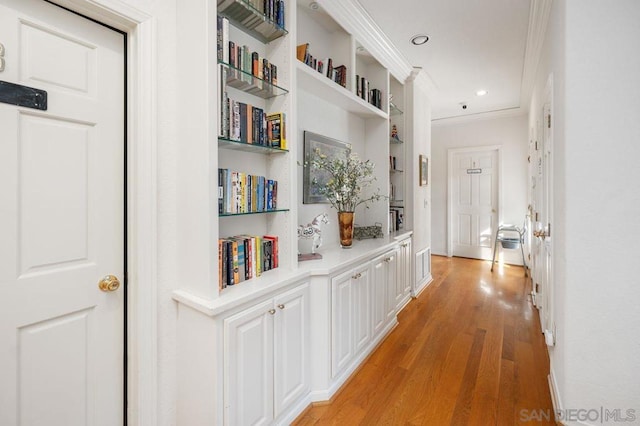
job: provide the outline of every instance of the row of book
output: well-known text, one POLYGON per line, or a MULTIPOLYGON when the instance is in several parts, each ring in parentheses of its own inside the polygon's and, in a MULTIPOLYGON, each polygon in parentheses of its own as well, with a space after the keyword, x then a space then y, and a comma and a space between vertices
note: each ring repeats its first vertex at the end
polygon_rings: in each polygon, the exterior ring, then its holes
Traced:
POLYGON ((320 59, 314 58, 309 51, 309 43, 305 43, 297 46, 297 59, 333 81, 341 86, 346 87, 347 79, 347 69, 345 65, 334 66, 332 58, 320 59))
POLYGON ((262 273, 279 267, 278 252, 278 237, 269 235, 259 236, 240 235, 235 237, 221 238, 218 241, 218 270, 219 286, 220 290, 230 286, 239 284, 246 280, 261 276, 262 273))
POLYGON ((380 109, 382 108, 382 92, 378 89, 371 89, 369 81, 364 77, 356 75, 356 95, 364 100, 369 103, 380 109))
POLYGON ((261 176, 251 175, 226 169, 218 169, 218 214, 238 214, 269 211, 277 209, 277 198, 278 182, 261 176))
POLYGON ((390 232, 394 232, 399 230, 403 228, 403 208, 399 207, 397 208, 391 208, 389 212, 389 228, 390 232))
POLYGON ((281 112, 268 114, 261 108, 245 103, 230 99, 227 92, 223 92, 221 99, 219 122, 219 136, 223 138, 244 143, 283 149, 287 149, 286 130, 286 114, 281 112))
MULTIPOLYGON (((285 0, 243 0, 243 2, 248 4, 252 8, 259 12, 267 19, 273 22, 278 26, 284 29, 285 27, 285 0)), ((247 27, 252 28, 264 22, 263 17, 251 14, 242 21, 242 24, 247 27)), ((224 10, 229 6, 239 1, 237 0, 218 0, 218 10, 224 10)))
POLYGON ((233 41, 229 40, 229 20, 225 17, 217 16, 217 59, 250 75, 240 75, 239 78, 251 83, 251 75, 274 85, 278 84, 277 75, 277 66, 270 63, 267 59, 260 57, 259 53, 251 50, 247 45, 240 46, 233 41))

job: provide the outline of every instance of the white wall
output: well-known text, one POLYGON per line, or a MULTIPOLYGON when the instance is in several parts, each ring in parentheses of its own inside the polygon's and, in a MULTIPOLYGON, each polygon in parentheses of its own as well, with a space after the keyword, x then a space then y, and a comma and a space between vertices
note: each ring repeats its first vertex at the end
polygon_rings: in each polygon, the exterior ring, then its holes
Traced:
MULTIPOLYGON (((447 202, 448 180, 448 149, 461 148, 500 145, 502 153, 502 223, 522 224, 527 210, 527 170, 528 142, 527 119, 525 115, 475 120, 448 124, 436 121, 432 125, 432 254, 447 255, 447 202)), ((512 250, 505 250, 505 259, 510 263, 522 264, 520 253, 512 250)))
MULTIPOLYGON (((538 103, 548 75, 553 72, 555 183, 554 245, 553 250, 557 343, 550 351, 551 366, 562 408, 607 409, 635 409, 636 425, 640 417, 640 346, 638 336, 640 325, 640 309, 636 306, 640 296, 636 267, 640 250, 640 192, 637 187, 640 177, 637 159, 640 155, 640 83, 640 50, 636 48, 640 35, 640 3, 633 0, 605 2, 594 0, 569 0, 554 2, 545 49, 545 57, 539 68, 533 106, 538 103)), ((584 421, 564 421, 568 424, 591 424, 584 421)))
POLYGON ((407 84, 407 98, 408 110, 412 116, 407 119, 407 133, 410 144, 407 148, 406 157, 409 164, 404 166, 409 175, 407 178, 410 183, 407 188, 413 188, 413 194, 406 194, 405 199, 406 210, 412 213, 407 222, 413 227, 413 234, 412 249, 415 261, 415 254, 431 246, 432 242, 432 184, 433 171, 431 158, 432 148, 431 110, 429 95, 429 86, 422 71, 415 75, 413 80, 407 84), (429 159, 429 173, 427 186, 418 186, 419 172, 419 155, 426 155, 429 159))
MULTIPOLYGON (((303 165, 304 145, 304 131, 308 131, 335 139, 339 141, 352 144, 353 151, 363 158, 365 150, 365 124, 364 120, 303 90, 297 90, 297 112, 299 133, 296 138, 298 142, 298 163, 303 165)), ((328 213, 330 223, 322 227, 323 246, 339 245, 339 233, 337 223, 337 211, 328 204, 303 204, 303 167, 298 167, 298 174, 299 188, 296 197, 298 201, 298 224, 307 224, 317 215, 324 212, 328 213)), ((364 208, 358 208, 355 217, 355 222, 360 225, 367 225, 364 208)), ((300 244, 300 252, 310 252, 310 241, 302 240, 300 244)), ((386 167, 385 163, 377 167, 386 167)), ((322 253, 322 248, 318 251, 322 253)))

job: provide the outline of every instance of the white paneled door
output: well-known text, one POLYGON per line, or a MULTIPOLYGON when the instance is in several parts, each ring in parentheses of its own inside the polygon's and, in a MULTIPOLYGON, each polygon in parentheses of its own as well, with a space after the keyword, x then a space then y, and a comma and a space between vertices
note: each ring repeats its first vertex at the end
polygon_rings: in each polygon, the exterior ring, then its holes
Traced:
POLYGON ((124 341, 124 288, 115 288, 124 278, 124 40, 121 34, 41 0, 0 0, 0 42, 4 47, 4 71, 0 72, 0 80, 47 91, 49 108, 45 111, 0 102, 0 424, 62 426, 123 424, 124 341))
POLYGON ((490 260, 493 241, 498 221, 499 153, 497 148, 479 148, 475 150, 457 150, 450 153, 450 209, 451 255, 456 256, 490 260))

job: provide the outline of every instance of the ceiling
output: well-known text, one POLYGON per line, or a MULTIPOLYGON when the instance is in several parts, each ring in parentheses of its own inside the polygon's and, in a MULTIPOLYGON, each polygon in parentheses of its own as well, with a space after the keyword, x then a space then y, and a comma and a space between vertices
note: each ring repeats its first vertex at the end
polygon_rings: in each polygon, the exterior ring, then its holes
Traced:
POLYGON ((433 120, 488 112, 508 110, 526 106, 527 99, 521 99, 521 93, 526 93, 523 82, 531 0, 393 0, 359 0, 360 3, 412 66, 422 68, 430 77, 436 88, 432 101, 432 116, 433 120), (415 34, 427 34, 431 39, 425 44, 417 47, 409 42, 415 34), (480 97, 475 93, 481 89, 489 91, 487 95, 480 97), (462 110, 462 103, 468 106, 462 110))

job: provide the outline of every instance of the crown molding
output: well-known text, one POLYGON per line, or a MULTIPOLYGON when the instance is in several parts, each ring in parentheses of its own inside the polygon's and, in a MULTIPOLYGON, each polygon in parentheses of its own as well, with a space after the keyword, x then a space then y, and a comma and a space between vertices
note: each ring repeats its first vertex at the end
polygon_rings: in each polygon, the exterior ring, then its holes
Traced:
POLYGON ((537 69, 541 56, 553 0, 532 0, 530 8, 528 31, 527 38, 522 76, 520 98, 520 105, 528 105, 534 86, 537 69))
POLYGON ((432 126, 441 126, 461 124, 469 122, 502 118, 527 115, 528 111, 526 108, 518 107, 508 108, 499 110, 477 113, 435 119, 431 120, 432 126))
POLYGON ((434 96, 437 91, 437 87, 428 73, 421 67, 414 67, 408 80, 420 86, 425 90, 427 95, 434 96))
POLYGON ((357 40, 399 81, 404 82, 409 78, 413 69, 409 62, 398 50, 387 36, 358 1, 354 0, 318 0, 318 2, 326 12, 348 32, 354 35, 357 40))

